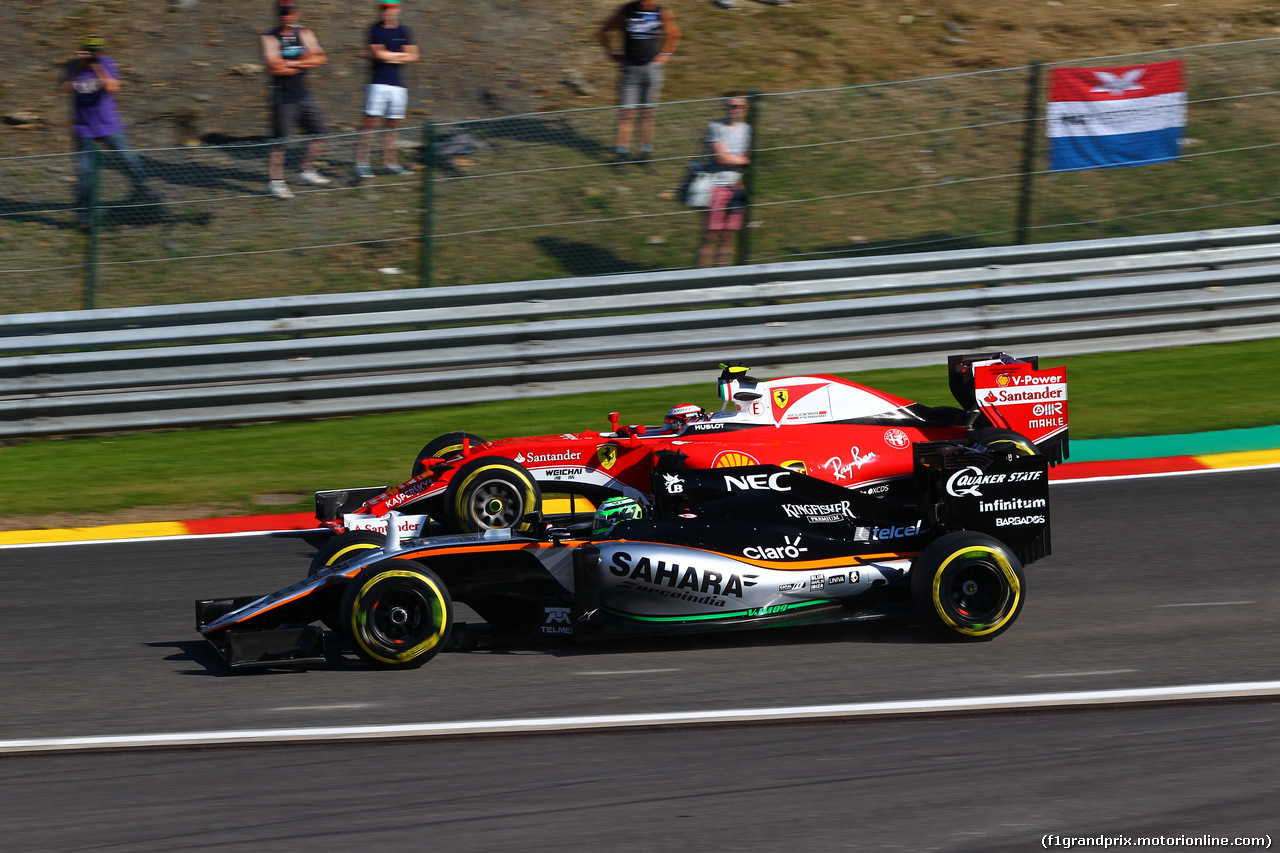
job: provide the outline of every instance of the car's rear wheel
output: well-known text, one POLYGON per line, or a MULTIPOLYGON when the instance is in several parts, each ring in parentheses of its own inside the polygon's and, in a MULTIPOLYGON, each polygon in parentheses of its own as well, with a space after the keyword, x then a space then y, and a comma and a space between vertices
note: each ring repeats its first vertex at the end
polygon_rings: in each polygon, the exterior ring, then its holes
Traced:
POLYGON ((414 462, 411 476, 415 477, 427 470, 422 460, 430 458, 447 458, 462 451, 464 440, 468 442, 473 447, 484 443, 483 438, 464 432, 453 432, 444 434, 433 439, 424 446, 417 456, 414 462))
POLYGON ((975 431, 971 436, 972 441, 996 451, 1008 450, 1019 456, 1039 456, 1043 455, 1042 451, 1029 439, 1014 431, 1002 429, 989 428, 975 431))
POLYGON ((959 531, 946 534, 933 542, 915 559, 910 574, 912 598, 918 615, 926 625, 955 639, 967 641, 987 641, 1008 629, 1017 618, 1025 601, 1026 585, 1021 565, 1015 555, 999 540, 982 533, 959 531))
POLYGON ((455 472, 443 496, 445 521, 450 528, 463 532, 478 532, 488 529, 527 529, 523 519, 530 512, 541 511, 541 491, 530 472, 517 462, 501 457, 479 457, 466 463, 455 472))
POLYGON ((453 612, 451 598, 444 584, 434 572, 419 563, 407 560, 389 559, 367 567, 346 586, 341 605, 343 632, 358 656, 370 666, 381 669, 413 669, 421 666, 436 655, 444 647, 451 629, 453 612))

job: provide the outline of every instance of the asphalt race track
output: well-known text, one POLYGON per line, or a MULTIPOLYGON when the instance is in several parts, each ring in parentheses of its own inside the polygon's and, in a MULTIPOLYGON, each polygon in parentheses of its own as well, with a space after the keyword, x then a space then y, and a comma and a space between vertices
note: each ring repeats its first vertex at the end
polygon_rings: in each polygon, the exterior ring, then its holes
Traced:
MULTIPOLYGON (((0 848, 7 850, 599 850, 1040 850, 1043 836, 1269 836, 1279 833, 1280 700, 1247 702, 685 730, 558 734, 513 738, 0 757, 0 848)), ((1 549, 0 740, 771 707, 1279 680, 1280 566, 1275 545, 1280 522, 1280 468, 1052 486, 1055 555, 1028 568, 1028 601, 1015 627, 989 644, 938 644, 910 625, 840 626, 540 650, 445 653, 415 673, 373 672, 348 655, 325 669, 230 676, 194 631, 193 599, 270 591, 304 574, 312 548, 298 535, 1 549)))

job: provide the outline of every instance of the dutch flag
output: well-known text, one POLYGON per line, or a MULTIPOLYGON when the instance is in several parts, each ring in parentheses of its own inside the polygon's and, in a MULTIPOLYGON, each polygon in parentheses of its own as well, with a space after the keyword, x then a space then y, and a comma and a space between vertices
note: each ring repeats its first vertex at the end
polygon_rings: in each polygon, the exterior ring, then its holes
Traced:
POLYGON ((1152 164, 1177 159, 1182 132, 1186 123, 1187 101, 1181 60, 1151 64, 1108 68, 1059 68, 1051 70, 1047 123, 1051 170, 1072 170, 1152 164))

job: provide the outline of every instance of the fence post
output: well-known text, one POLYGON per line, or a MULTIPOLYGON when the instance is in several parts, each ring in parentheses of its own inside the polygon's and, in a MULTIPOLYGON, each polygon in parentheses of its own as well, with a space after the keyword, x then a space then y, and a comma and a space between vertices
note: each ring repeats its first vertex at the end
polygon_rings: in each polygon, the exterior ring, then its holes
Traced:
POLYGON ((1042 77, 1042 62, 1037 59, 1031 61, 1029 74, 1024 137, 1022 173, 1016 228, 1016 240, 1019 245, 1027 244, 1032 203, 1032 187, 1040 129, 1037 123, 1039 115, 1040 94, 1042 77))
POLYGON ((91 166, 88 202, 86 247, 84 277, 84 309, 89 310, 96 308, 96 301, 98 285, 98 261, 99 233, 101 226, 101 207, 99 201, 100 177, 103 153, 101 147, 95 143, 91 143, 92 147, 89 153, 91 166))
POLYGON ((751 156, 743 177, 746 193, 746 204, 743 214, 743 227, 738 234, 736 264, 741 265, 749 263, 751 253, 750 234, 751 211, 756 189, 756 161, 754 152, 760 149, 759 139, 762 98, 758 89, 752 87, 748 92, 749 107, 747 121, 751 129, 751 144, 749 150, 751 156))
POLYGON ((424 120, 422 130, 424 150, 423 154, 421 231, 420 254, 420 287, 428 287, 432 285, 433 273, 433 236, 434 176, 436 169, 436 136, 433 123, 429 120, 424 120))

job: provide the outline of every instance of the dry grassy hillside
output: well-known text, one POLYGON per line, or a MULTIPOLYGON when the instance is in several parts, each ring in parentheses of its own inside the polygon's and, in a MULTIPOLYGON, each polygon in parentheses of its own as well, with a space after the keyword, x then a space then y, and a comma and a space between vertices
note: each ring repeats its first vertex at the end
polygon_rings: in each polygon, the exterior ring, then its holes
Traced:
MULTIPOLYGON (((668 75, 667 100, 706 97, 730 87, 754 86, 766 91, 833 86, 1024 64, 1033 57, 1048 61, 1270 36, 1280 33, 1280 3, 1275 0, 1219 0, 1204 2, 1057 0, 796 0, 785 6, 739 0, 739 10, 725 12, 706 0, 668 0, 687 36, 668 75)), ((0 157, 65 150, 65 105, 54 91, 59 63, 70 57, 79 34, 92 29, 108 38, 108 52, 122 64, 127 81, 121 103, 138 146, 168 146, 260 134, 265 127, 264 77, 259 68, 256 34, 273 25, 272 3, 258 0, 6 0, 6 26, 0 32, 0 157)), ((594 30, 618 0, 405 0, 404 21, 415 29, 426 58, 411 74, 414 116, 446 120, 610 103, 614 72, 594 42, 594 30)), ((315 28, 331 57, 330 65, 314 74, 314 83, 337 130, 357 124, 364 69, 364 28, 376 18, 374 3, 302 0, 303 22, 315 28)))

